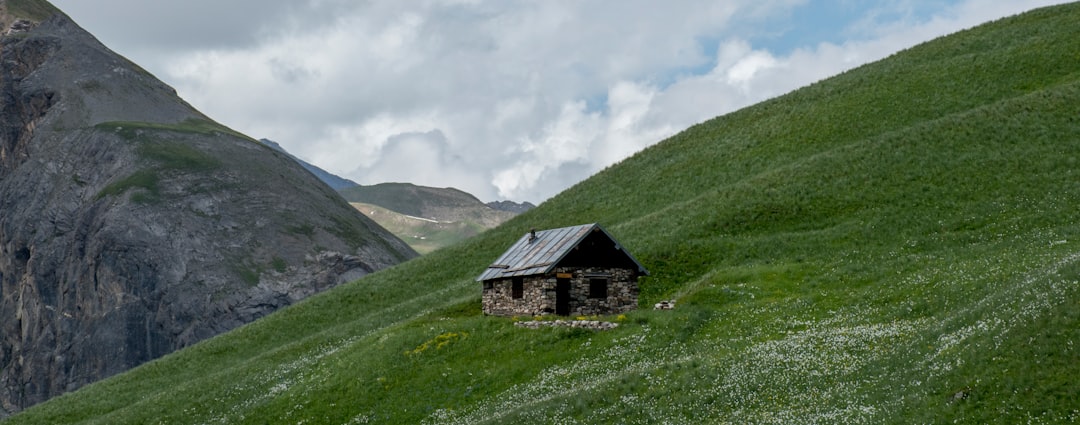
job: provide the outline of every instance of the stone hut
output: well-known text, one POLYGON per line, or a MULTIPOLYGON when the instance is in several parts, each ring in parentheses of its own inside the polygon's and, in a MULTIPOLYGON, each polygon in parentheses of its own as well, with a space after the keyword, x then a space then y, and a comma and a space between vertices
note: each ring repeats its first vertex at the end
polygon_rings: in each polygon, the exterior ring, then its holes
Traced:
POLYGON ((592 315, 615 314, 635 309, 638 302, 638 277, 649 273, 629 252, 597 223, 533 232, 524 235, 477 278, 483 285, 482 303, 484 314, 501 316, 564 315, 592 315))

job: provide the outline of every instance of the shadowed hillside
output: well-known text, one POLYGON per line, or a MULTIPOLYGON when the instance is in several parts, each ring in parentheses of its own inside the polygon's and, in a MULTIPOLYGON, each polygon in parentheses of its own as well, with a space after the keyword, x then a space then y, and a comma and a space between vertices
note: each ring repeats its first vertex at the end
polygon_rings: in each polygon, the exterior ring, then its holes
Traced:
POLYGON ((1080 184, 1080 3, 1042 9, 939 39, 782 96, 692 127, 596 175, 493 230, 455 246, 341 286, 230 333, 26 411, 10 423, 415 423, 438 424, 491 423, 1060 423, 1080 421, 1080 184), (610 320, 621 326, 602 332, 563 328, 523 329, 511 319, 482 316, 478 275, 529 228, 551 228, 599 221, 652 273, 642 280, 641 306, 674 298, 676 310, 642 309, 610 320))

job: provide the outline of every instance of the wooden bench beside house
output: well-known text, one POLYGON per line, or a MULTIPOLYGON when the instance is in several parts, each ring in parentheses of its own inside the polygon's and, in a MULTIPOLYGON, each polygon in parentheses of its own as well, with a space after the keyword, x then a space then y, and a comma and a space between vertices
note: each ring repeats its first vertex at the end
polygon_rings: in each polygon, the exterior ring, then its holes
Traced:
POLYGON ((601 315, 621 313, 638 308, 638 277, 649 273, 618 241, 597 223, 562 228, 531 232, 524 235, 477 278, 483 285, 482 301, 484 314, 501 316, 570 315, 601 315))

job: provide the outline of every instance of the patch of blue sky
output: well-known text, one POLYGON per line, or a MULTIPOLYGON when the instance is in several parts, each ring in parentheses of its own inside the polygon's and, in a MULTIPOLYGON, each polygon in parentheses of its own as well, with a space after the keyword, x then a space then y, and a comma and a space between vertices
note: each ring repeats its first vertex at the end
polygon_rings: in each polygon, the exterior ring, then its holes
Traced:
POLYGON ((766 50, 777 56, 786 55, 798 49, 812 48, 823 43, 841 44, 852 37, 850 29, 853 25, 868 16, 872 8, 868 1, 812 1, 799 6, 782 16, 776 16, 768 22, 764 22, 752 27, 740 29, 745 40, 755 49, 766 50))
POLYGON ((585 111, 589 113, 606 111, 609 107, 608 102, 609 97, 607 92, 596 92, 583 98, 586 104, 585 111))
MULTIPOLYGON (((665 72, 650 77, 647 83, 662 90, 688 76, 705 75, 716 66, 716 56, 721 44, 733 40, 743 40, 756 50, 764 50, 777 57, 786 56, 799 49, 811 50, 824 43, 841 45, 846 42, 871 39, 881 35, 882 28, 915 25, 926 22, 936 16, 949 13, 950 8, 962 0, 907 0, 885 1, 845 0, 810 0, 789 9, 777 10, 772 14, 751 16, 744 19, 734 19, 729 26, 719 33, 699 36, 696 41, 701 54, 712 59, 692 66, 669 69, 665 72)), ((603 110, 607 102, 607 93, 596 93, 585 99, 589 111, 603 110)))
POLYGON ((798 49, 811 49, 823 43, 841 45, 847 41, 868 39, 878 36, 882 27, 911 26, 928 21, 937 15, 945 13, 960 0, 908 0, 875 2, 848 0, 815 0, 795 7, 789 14, 774 17, 768 22, 761 23, 760 27, 745 29, 748 35, 744 38, 756 49, 764 49, 777 56, 787 55, 798 49))
POLYGON ((714 59, 700 63, 695 66, 672 69, 661 75, 654 76, 651 83, 663 89, 688 75, 704 75, 716 66, 715 58, 722 43, 734 40, 747 41, 754 50, 765 50, 776 56, 786 55, 798 49, 814 47, 822 43, 841 44, 851 36, 849 28, 868 15, 873 8, 873 2, 842 0, 818 0, 808 2, 789 9, 777 10, 767 15, 751 15, 744 18, 734 18, 723 32, 699 36, 695 41, 703 55, 714 59))
MULTIPOLYGON (((946 13, 961 0, 908 0, 886 1, 842 0, 811 0, 789 9, 777 10, 766 16, 754 16, 743 19, 734 19, 731 25, 721 33, 698 36, 697 41, 699 48, 706 56, 714 58, 721 44, 731 40, 742 40, 748 42, 753 49, 766 51, 775 56, 786 56, 799 49, 811 50, 824 43, 840 45, 853 40, 864 40, 876 37, 881 28, 897 26, 913 25, 928 21, 937 15, 946 13)), ((655 76, 652 83, 662 89, 688 75, 702 75, 712 70, 716 65, 715 61, 707 61, 691 67, 672 69, 662 75, 655 76)))

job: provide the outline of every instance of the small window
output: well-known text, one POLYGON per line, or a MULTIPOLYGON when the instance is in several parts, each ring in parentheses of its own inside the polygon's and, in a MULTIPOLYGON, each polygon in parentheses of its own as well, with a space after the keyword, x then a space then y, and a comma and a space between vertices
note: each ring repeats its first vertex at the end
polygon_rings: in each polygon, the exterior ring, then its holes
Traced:
POLYGON ((523 298, 523 277, 513 277, 512 280, 512 298, 517 299, 523 298))
POLYGON ((589 298, 608 298, 608 279, 598 278, 590 278, 589 293, 589 298))
POLYGON ((483 284, 483 289, 485 290, 489 290, 493 289, 494 286, 492 282, 490 281, 484 281, 483 284))

